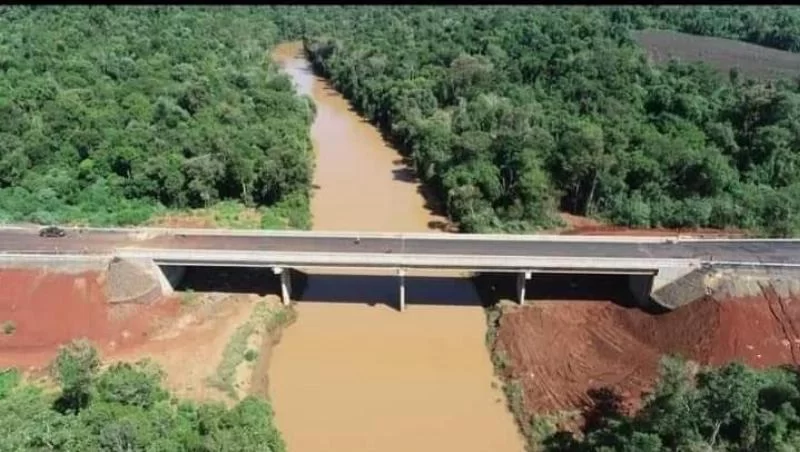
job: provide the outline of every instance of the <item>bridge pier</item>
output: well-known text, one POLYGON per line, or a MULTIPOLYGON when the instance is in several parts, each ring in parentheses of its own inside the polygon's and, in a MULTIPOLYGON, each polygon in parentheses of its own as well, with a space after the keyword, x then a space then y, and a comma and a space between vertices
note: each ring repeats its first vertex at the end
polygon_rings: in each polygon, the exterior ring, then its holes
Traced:
POLYGON ((399 308, 402 313, 405 309, 405 275, 406 273, 404 269, 398 269, 397 273, 399 277, 399 308))
POLYGON ((281 298, 284 305, 289 305, 291 301, 291 276, 290 269, 286 268, 278 267, 273 267, 273 273, 274 273, 280 276, 281 294, 281 298))
POLYGON ((517 292, 518 298, 520 305, 524 305, 526 296, 526 284, 527 280, 531 279, 531 272, 521 272, 517 274, 517 292))

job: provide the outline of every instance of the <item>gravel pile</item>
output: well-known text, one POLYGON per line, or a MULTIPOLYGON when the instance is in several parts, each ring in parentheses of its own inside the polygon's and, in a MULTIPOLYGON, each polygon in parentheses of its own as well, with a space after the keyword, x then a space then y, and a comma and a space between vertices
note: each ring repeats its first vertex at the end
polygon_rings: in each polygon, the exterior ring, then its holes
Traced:
POLYGON ((149 271, 136 263, 121 259, 115 259, 110 262, 107 273, 106 289, 110 302, 114 303, 127 302, 134 302, 140 298, 150 301, 152 292, 160 290, 159 281, 149 271))

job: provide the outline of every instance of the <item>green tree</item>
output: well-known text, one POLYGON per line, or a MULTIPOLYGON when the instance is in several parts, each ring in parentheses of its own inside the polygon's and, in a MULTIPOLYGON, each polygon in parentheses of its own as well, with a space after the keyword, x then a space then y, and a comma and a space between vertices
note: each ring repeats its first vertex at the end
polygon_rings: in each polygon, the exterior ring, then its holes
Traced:
POLYGON ((61 387, 62 394, 58 404, 64 410, 78 411, 85 407, 89 402, 93 379, 99 368, 100 362, 97 352, 87 340, 79 339, 61 347, 53 366, 55 376, 61 387))

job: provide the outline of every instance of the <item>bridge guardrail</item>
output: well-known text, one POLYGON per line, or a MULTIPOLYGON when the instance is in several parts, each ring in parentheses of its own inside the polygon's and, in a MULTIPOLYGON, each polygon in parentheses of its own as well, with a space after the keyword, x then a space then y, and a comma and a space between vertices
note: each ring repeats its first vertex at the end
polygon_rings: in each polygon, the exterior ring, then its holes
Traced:
POLYGON ((305 252, 237 251, 172 250, 137 248, 118 249, 114 254, 119 257, 140 258, 150 258, 166 265, 210 265, 241 264, 310 267, 317 266, 386 267, 475 269, 493 268, 504 269, 570 268, 593 269, 636 269, 644 271, 656 270, 666 266, 679 267, 696 266, 700 264, 700 259, 611 258, 592 258, 556 256, 486 256, 464 255, 430 255, 391 253, 351 253, 305 252))

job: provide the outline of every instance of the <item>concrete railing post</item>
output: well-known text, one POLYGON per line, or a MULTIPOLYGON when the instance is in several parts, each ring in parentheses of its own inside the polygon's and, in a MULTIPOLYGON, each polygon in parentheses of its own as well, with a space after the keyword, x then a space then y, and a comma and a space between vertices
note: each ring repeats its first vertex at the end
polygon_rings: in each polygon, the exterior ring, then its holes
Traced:
POLYGON ((399 308, 402 313, 405 309, 405 277, 406 271, 403 269, 399 269, 397 272, 399 279, 399 308))

